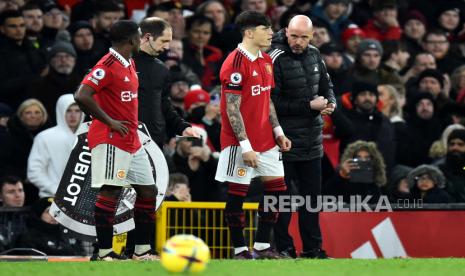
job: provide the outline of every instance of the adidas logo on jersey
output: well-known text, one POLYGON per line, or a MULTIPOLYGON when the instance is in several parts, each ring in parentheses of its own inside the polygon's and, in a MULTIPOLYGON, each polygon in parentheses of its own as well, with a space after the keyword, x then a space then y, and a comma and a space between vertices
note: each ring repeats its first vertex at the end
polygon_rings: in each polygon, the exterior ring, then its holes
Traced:
POLYGON ((252 76, 255 76, 253 77, 258 76, 258 74, 254 69, 252 76))
POLYGON ((125 75, 124 82, 130 82, 130 79, 126 76, 125 75))

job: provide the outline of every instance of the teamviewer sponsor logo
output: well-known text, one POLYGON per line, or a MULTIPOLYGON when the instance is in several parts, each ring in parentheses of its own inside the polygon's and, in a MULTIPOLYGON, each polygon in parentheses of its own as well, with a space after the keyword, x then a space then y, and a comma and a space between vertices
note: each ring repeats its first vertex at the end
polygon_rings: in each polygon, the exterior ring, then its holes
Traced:
POLYGON ((133 93, 130 91, 122 91, 121 94, 121 101, 124 102, 128 102, 133 101, 131 100, 137 98, 137 93, 133 93))
POLYGON ((262 92, 263 92, 271 90, 271 86, 262 87, 259 85, 255 85, 251 87, 252 95, 253 96, 261 95, 259 94, 262 92))

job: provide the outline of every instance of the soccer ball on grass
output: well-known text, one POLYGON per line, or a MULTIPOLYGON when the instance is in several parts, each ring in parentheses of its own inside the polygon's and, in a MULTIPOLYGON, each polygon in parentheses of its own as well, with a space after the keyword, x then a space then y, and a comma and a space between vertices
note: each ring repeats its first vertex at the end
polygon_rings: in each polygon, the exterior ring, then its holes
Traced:
POLYGON ((201 239, 196 237, 193 235, 188 235, 183 234, 179 235, 176 235, 170 238, 165 244, 161 253, 161 257, 160 262, 163 267, 170 272, 200 272, 205 269, 210 259, 210 252, 208 247, 201 239))

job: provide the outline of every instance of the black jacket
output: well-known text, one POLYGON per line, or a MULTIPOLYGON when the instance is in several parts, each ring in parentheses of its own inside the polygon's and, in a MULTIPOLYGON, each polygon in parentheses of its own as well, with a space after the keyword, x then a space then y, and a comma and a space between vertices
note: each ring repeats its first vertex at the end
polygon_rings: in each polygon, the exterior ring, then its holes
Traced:
MULTIPOLYGON (((371 113, 362 113, 354 109, 343 109, 343 113, 348 120, 349 125, 344 126, 349 131, 345 131, 344 136, 340 136, 341 141, 340 146, 340 151, 343 152, 348 144, 352 143, 358 140, 371 141, 376 143, 379 149, 382 154, 388 171, 394 166, 396 149, 396 145, 394 128, 387 117, 377 110, 376 110, 371 113)), ((337 136, 340 132, 336 131, 337 136)))
POLYGON ((40 51, 34 48, 30 41, 29 42, 26 38, 20 47, 13 41, 3 36, 0 36, 0 101, 8 104, 11 108, 16 109, 20 103, 30 97, 27 93, 27 88, 31 83, 33 81, 39 79, 39 74, 45 67, 45 60, 43 56, 41 56, 40 51))
POLYGON ((50 127, 50 123, 47 122, 46 124, 33 131, 29 130, 21 121, 18 116, 15 115, 10 118, 7 125, 8 129, 7 135, 2 135, 0 142, 0 176, 10 175, 14 175, 24 179, 26 178, 27 164, 30 151, 32 147, 34 137, 40 132, 50 127))
POLYGON ((16 247, 29 248, 33 248, 43 252, 48 255, 69 256, 80 256, 85 255, 84 249, 81 242, 73 238, 65 236, 60 229, 60 225, 56 224, 48 224, 35 215, 32 215, 27 222, 28 227, 26 232, 19 236, 16 242, 16 247))
POLYGON ((330 103, 336 103, 333 91, 333 86, 319 52, 317 48, 310 46, 301 54, 293 54, 287 42, 284 29, 274 35, 271 48, 269 53, 274 63, 275 87, 272 91, 271 96, 275 106, 279 121, 286 135, 292 142, 292 150, 283 155, 284 161, 304 161, 322 157, 323 152, 322 141, 322 133, 323 121, 319 111, 311 110, 310 105, 310 101, 319 96, 324 96, 330 103))
POLYGON ((42 102, 48 113, 49 117, 49 121, 55 123, 56 121, 56 104, 60 96, 65 94, 74 93, 77 89, 83 77, 77 73, 73 72, 68 75, 59 73, 50 67, 49 72, 47 75, 31 83, 28 94, 33 98, 35 98, 42 102))
POLYGON ((138 93, 139 107, 139 120, 146 125, 151 136, 158 145, 162 146, 165 142, 167 138, 167 131, 171 134, 179 134, 190 125, 183 120, 175 110, 169 99, 169 71, 161 61, 141 51, 134 59, 138 73, 139 81, 139 89, 138 93))

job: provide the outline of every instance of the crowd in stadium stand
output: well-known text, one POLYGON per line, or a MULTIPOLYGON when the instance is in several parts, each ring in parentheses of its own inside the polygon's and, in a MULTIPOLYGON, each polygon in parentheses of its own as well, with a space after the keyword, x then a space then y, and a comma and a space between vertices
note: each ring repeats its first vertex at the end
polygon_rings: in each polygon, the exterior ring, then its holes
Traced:
MULTIPOLYGON (((169 70, 169 85, 164 88, 177 112, 201 133, 204 141, 199 145, 186 141, 176 142, 170 129, 161 141, 171 176, 166 200, 183 201, 225 201, 226 187, 214 179, 220 149, 220 98, 219 71, 224 59, 240 42, 241 36, 234 24, 234 17, 243 10, 255 10, 270 17, 275 33, 284 28, 294 15, 303 14, 311 17, 314 27, 314 37, 311 43, 318 48, 327 67, 337 99, 337 110, 324 118, 323 193, 331 195, 372 195, 374 200, 386 194, 393 203, 401 199, 421 199, 426 203, 465 203, 465 1, 458 0, 393 0, 239 0, 209 1, 187 0, 174 1, 154 0, 8 0, 0 2, 0 198, 3 207, 32 206, 34 212, 19 226, 29 230, 15 238, 18 247, 40 231, 55 231, 53 219, 41 214, 47 209, 47 198, 54 196, 73 145, 76 129, 85 118, 72 97, 83 77, 108 50, 111 45, 108 36, 109 27, 119 19, 131 19, 138 23, 145 17, 159 16, 169 22, 173 29, 173 39, 168 50, 158 57, 169 70), (350 159, 372 160, 374 167, 372 182, 359 183, 350 179, 350 159)), ((0 249, 11 246, 12 241, 4 239, 5 234, 0 231, 0 249)), ((64 249, 75 246, 70 241, 56 240, 64 249)), ((251 200, 260 192, 259 184, 249 192, 251 200)))

